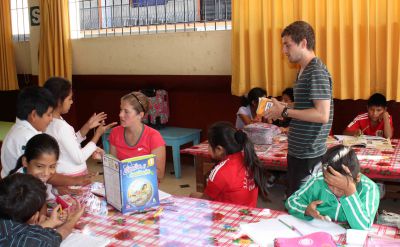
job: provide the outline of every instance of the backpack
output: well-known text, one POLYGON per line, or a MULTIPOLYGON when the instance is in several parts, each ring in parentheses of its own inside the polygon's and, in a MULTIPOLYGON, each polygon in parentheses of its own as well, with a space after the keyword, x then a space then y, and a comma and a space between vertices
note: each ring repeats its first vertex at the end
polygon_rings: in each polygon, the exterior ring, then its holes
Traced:
POLYGON ((144 118, 144 122, 151 127, 158 129, 165 127, 166 123, 168 122, 169 116, 169 104, 168 93, 166 90, 160 89, 151 88, 147 88, 140 91, 148 97, 149 105, 149 109, 147 113, 144 118))

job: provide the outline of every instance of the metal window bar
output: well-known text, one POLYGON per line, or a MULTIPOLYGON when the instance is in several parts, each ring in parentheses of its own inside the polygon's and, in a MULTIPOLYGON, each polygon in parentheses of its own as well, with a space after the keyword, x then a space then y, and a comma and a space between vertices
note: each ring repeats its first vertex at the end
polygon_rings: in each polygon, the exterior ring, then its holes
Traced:
POLYGON ((79 7, 78 11, 80 19, 78 30, 70 30, 81 34, 75 36, 92 37, 104 36, 129 35, 147 33, 146 34, 163 32, 194 31, 229 30, 231 26, 230 22, 231 18, 231 0, 69 0, 72 7, 79 7))
POLYGON ((24 15, 28 15, 28 11, 27 0, 7 0, 11 2, 10 3, 11 22, 12 26, 12 32, 13 40, 19 42, 24 41, 28 41, 29 39, 29 33, 30 33, 28 20, 29 20, 28 16, 24 15))

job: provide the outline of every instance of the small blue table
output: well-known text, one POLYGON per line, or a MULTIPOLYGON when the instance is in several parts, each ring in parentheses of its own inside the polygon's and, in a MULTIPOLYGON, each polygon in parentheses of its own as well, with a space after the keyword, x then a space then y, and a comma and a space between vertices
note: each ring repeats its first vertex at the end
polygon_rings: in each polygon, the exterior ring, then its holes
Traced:
MULTIPOLYGON (((180 150, 180 146, 193 141, 193 145, 199 144, 200 140, 200 135, 201 129, 182 128, 176 127, 166 127, 158 130, 162 136, 167 146, 172 146, 174 170, 176 178, 181 178, 181 169, 180 150)), ((108 137, 110 133, 110 129, 107 132, 103 134, 102 139, 103 147, 105 152, 109 154, 109 144, 108 137)))

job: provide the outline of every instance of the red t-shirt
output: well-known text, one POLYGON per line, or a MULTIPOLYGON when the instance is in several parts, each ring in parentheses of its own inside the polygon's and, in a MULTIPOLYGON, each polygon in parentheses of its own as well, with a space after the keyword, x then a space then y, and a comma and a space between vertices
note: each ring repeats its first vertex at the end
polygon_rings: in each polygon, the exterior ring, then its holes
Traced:
POLYGON ((109 139, 110 144, 116 148, 117 152, 117 157, 120 161, 125 159, 143 155, 147 155, 151 153, 151 151, 161 146, 165 146, 165 143, 160 133, 156 130, 144 124, 144 129, 142 134, 138 142, 135 146, 129 146, 125 141, 124 131, 124 127, 120 126, 113 128, 110 134, 109 139))
MULTIPOLYGON (((350 131, 363 130, 363 134, 366 135, 375 136, 379 136, 384 137, 384 122, 383 120, 379 122, 376 126, 372 126, 370 118, 368 117, 368 113, 362 113, 364 114, 359 114, 346 128, 350 131)), ((390 124, 393 130, 393 128, 392 117, 390 115, 390 124)))
POLYGON ((225 160, 220 162, 211 172, 207 181, 207 185, 204 193, 211 198, 216 201, 241 205, 252 207, 256 207, 258 195, 258 188, 255 183, 253 177, 249 176, 244 164, 244 158, 242 152, 238 152, 227 156, 225 160))

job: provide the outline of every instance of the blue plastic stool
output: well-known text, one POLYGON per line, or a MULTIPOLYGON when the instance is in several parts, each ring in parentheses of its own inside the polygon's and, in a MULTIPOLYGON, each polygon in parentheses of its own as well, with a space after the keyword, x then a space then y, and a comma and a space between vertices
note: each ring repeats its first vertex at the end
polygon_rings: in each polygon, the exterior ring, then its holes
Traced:
MULTIPOLYGON (((159 131, 167 145, 172 147, 174 169, 176 178, 181 178, 181 169, 180 150, 180 146, 193 141, 193 145, 199 144, 200 140, 200 134, 201 130, 199 129, 182 128, 176 127, 166 127, 159 130, 159 131)), ((107 130, 102 137, 103 148, 106 153, 109 153, 109 143, 108 138, 111 130, 107 130)))

